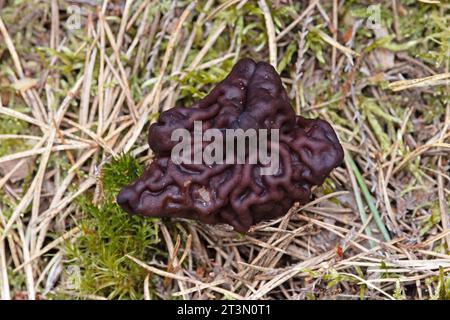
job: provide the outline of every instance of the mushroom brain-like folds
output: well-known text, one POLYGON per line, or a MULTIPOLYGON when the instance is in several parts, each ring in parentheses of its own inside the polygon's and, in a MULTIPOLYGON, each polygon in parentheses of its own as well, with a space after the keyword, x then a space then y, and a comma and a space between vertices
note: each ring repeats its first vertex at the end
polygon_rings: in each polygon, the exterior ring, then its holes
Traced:
MULTIPOLYGON (((308 119, 295 115, 280 77, 270 64, 263 62, 256 63, 250 59, 242 59, 234 66, 229 75, 204 98, 189 108, 175 107, 161 113, 159 120, 149 127, 148 143, 156 157, 143 174, 135 181, 122 189, 117 198, 118 203, 127 213, 155 217, 172 217, 193 219, 209 224, 227 223, 243 233, 258 222, 279 217, 287 213, 295 202, 305 203, 309 199, 312 185, 321 185, 330 172, 343 161, 343 150, 333 129, 326 121, 318 119, 308 119), (224 151, 222 156, 213 152, 217 161, 175 161, 172 152, 181 139, 172 139, 176 129, 183 129, 195 141, 195 132, 201 135, 210 129, 215 129, 217 146, 225 146, 231 138, 236 144, 231 157, 224 151), (237 132, 265 132, 267 154, 278 154, 278 164, 271 174, 261 170, 272 165, 259 159, 250 162, 259 151, 249 148, 240 159, 245 161, 237 161, 237 136, 227 136, 231 129, 237 132)), ((188 146, 194 146, 186 158, 193 160, 195 152, 201 155, 215 139, 202 139, 198 149, 198 142, 188 142, 188 146)), ((258 140, 257 149, 265 146, 258 140)))

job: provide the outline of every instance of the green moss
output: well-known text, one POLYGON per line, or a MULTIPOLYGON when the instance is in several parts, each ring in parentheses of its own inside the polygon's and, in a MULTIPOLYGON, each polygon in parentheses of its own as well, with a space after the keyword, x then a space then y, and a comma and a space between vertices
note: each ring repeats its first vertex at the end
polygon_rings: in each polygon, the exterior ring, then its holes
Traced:
POLYGON ((137 216, 130 216, 121 210, 115 201, 115 197, 121 187, 138 177, 141 172, 141 168, 137 160, 129 155, 123 155, 105 165, 102 170, 101 179, 105 196, 100 205, 95 206, 87 196, 81 198, 77 201, 84 216, 78 220, 82 231, 82 236, 78 238, 76 242, 68 246, 67 250, 69 259, 65 266, 77 266, 80 271, 79 288, 74 289, 81 294, 94 294, 110 298, 129 299, 142 299, 143 283, 146 273, 144 269, 125 257, 128 254, 143 260, 148 259, 161 254, 156 247, 159 241, 158 232, 158 226, 156 220, 137 216))
MULTIPOLYGON (((13 118, 4 116, 0 116, 0 134, 22 134, 25 130, 27 128, 27 124, 23 121, 13 118)), ((23 151, 30 148, 23 139, 0 139, 0 157, 18 152, 23 151)))

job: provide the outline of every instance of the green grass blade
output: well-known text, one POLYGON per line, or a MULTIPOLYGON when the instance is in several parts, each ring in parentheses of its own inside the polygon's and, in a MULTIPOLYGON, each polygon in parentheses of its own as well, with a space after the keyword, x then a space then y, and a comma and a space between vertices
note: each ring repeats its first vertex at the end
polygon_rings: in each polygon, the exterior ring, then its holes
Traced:
MULTIPOLYGON (((357 181, 367 203, 370 211, 373 216, 377 226, 383 237, 385 241, 390 241, 391 239, 389 234, 384 224, 378 211, 375 206, 371 195, 358 168, 355 163, 349 152, 346 152, 345 157, 346 161, 350 166, 355 175, 357 181)), ((360 213, 361 215, 361 210, 360 213)))

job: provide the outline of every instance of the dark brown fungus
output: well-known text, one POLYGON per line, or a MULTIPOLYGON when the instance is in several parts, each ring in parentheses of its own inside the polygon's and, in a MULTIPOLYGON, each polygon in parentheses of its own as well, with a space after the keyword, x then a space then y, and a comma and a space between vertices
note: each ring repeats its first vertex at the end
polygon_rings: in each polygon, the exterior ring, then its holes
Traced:
MULTIPOLYGON (((253 225, 261 221, 276 218, 285 214, 295 202, 305 203, 309 199, 312 186, 322 184, 333 168, 337 167, 343 161, 343 150, 333 129, 326 121, 318 119, 307 119, 296 115, 291 107, 280 77, 272 66, 263 62, 256 63, 249 59, 242 59, 233 68, 229 75, 212 90, 210 94, 189 108, 178 107, 162 112, 158 121, 149 127, 149 144, 155 155, 155 159, 139 179, 121 190, 116 200, 125 211, 153 217, 178 217, 198 220, 208 224, 226 223, 231 225, 238 231, 246 231, 253 225), (279 169, 272 175, 262 175, 260 169, 266 166, 259 162, 251 164, 249 160, 242 164, 215 163, 208 165, 204 163, 196 164, 175 164, 171 158, 171 151, 179 141, 172 141, 171 136, 174 129, 185 128, 192 136, 194 131, 194 121, 202 121, 202 132, 212 128, 218 129, 225 136, 225 129, 270 129, 279 129, 279 143, 275 146, 269 141, 269 150, 279 150, 279 169)), ((245 155, 247 161, 250 154, 248 151, 245 155)))

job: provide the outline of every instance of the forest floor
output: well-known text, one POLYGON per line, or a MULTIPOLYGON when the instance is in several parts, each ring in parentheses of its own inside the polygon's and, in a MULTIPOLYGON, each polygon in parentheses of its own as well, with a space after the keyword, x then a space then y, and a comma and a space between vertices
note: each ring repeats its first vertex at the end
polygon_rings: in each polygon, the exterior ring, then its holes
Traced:
POLYGON ((370 7, 371 1, 296 1, 290 0, 118 1, 72 0, 24 1, 0 0, 0 298, 11 299, 450 299, 450 88, 450 5, 447 1, 387 0, 370 7), (204 96, 226 76, 235 62, 242 57, 271 62, 280 74, 294 109, 305 117, 320 117, 332 123, 345 150, 345 160, 320 187, 314 189, 310 203, 294 206, 285 217, 256 225, 246 234, 237 233, 224 226, 210 226, 182 219, 162 219, 127 216, 114 201, 119 189, 134 179, 153 158, 147 143, 147 129, 161 111, 177 105, 188 105, 204 96))

